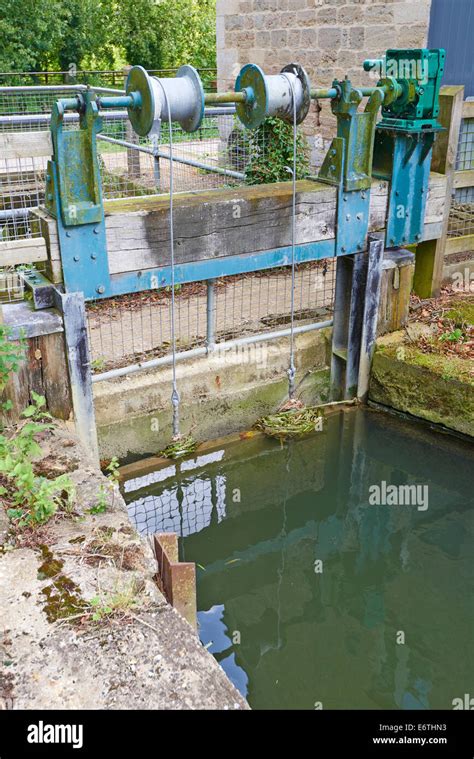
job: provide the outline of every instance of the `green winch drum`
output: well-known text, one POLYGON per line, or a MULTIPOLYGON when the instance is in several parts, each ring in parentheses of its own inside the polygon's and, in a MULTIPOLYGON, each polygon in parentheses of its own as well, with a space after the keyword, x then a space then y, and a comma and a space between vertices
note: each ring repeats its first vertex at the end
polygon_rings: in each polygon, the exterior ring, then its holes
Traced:
POLYGON ((192 66, 184 65, 178 71, 176 77, 165 78, 151 77, 142 66, 134 66, 130 71, 127 79, 126 88, 127 95, 137 91, 141 96, 141 108, 128 108, 129 119, 136 133, 144 137, 150 134, 156 124, 162 121, 168 122, 168 102, 172 121, 179 123, 182 129, 187 132, 196 131, 200 126, 204 117, 205 101, 203 86, 198 72, 192 66))
POLYGON ((311 88, 309 79, 304 68, 298 64, 293 63, 284 67, 278 75, 266 76, 260 67, 254 64, 248 64, 243 67, 237 78, 235 86, 236 92, 247 92, 247 100, 243 103, 237 103, 236 107, 238 118, 246 128, 255 129, 268 117, 274 117, 293 123, 294 114, 293 91, 296 102, 296 120, 298 124, 302 123, 308 114, 311 103, 311 88))

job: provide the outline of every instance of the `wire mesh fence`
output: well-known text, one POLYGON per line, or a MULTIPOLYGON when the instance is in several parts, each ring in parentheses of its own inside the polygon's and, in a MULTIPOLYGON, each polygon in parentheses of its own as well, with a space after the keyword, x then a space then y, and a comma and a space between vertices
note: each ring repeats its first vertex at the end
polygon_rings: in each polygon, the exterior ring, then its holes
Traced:
MULTIPOLYGON (((200 130, 191 134, 184 132, 177 124, 173 124, 171 136, 167 124, 163 124, 159 133, 152 138, 140 138, 134 133, 125 110, 103 111, 103 129, 97 144, 97 150, 102 179, 103 194, 105 199, 137 197, 168 192, 170 180, 170 159, 172 142, 174 185, 177 192, 206 190, 239 185, 246 181, 245 172, 252 155, 259 154, 260 159, 264 159, 265 134, 257 140, 250 141, 236 119, 234 107, 207 109, 200 130)), ((81 91, 71 85, 50 85, 44 86, 0 87, 0 132, 15 140, 16 150, 7 157, 0 157, 0 240, 12 240, 40 235, 38 227, 30 218, 29 210, 44 203, 45 179, 47 163, 53 149, 49 134, 52 107, 57 100, 81 91)), ((78 129, 79 117, 75 112, 64 115, 64 129, 78 129)), ((172 75, 173 71, 163 72, 172 75)))
MULTIPOLYGON (((459 188, 455 190, 455 194, 451 206, 448 230, 448 237, 460 237, 474 234, 474 186, 471 187, 459 188)), ((470 118, 462 120, 458 146, 458 151, 456 161, 456 171, 469 171, 474 169, 474 119, 470 118)))
MULTIPOLYGON (((291 316, 291 267, 286 267, 275 270, 225 278, 214 282, 215 294, 211 304, 211 318, 208 322, 207 284, 198 282, 176 288, 175 297, 176 346, 180 352, 207 345, 210 323, 213 340, 217 345, 236 338, 289 328, 291 316)), ((171 288, 166 288, 89 304, 87 309, 89 341, 93 370, 96 374, 168 355, 171 351, 171 288)), ((335 270, 334 259, 297 265, 295 283, 295 325, 301 325, 325 321, 330 317, 334 300, 335 270)))

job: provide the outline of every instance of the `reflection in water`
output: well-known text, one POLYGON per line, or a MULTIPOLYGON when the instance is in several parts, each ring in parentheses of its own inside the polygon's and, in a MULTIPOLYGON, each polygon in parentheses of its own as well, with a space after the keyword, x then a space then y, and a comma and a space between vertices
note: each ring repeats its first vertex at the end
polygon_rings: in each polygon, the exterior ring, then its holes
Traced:
POLYGON ((469 445, 376 412, 361 409, 331 417, 324 432, 282 448, 259 437, 124 483, 130 517, 142 533, 172 531, 180 534, 182 558, 198 563, 198 613, 201 639, 254 708, 313 708, 318 701, 326 708, 451 709, 453 699, 472 692, 474 667, 471 643, 474 619, 472 596, 474 582, 472 500, 474 455, 469 445), (429 508, 424 512, 412 506, 369 506, 369 487, 381 483, 428 486, 429 508))

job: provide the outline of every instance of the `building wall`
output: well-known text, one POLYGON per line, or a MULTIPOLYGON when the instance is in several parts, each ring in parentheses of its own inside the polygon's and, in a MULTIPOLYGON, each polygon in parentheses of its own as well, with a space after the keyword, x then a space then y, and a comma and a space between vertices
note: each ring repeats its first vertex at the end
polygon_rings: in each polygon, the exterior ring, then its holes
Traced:
MULTIPOLYGON (((342 79, 347 74, 354 84, 370 84, 371 78, 362 69, 362 61, 368 57, 379 57, 390 47, 417 48, 426 46, 429 24, 431 0, 324 0, 217 0, 217 42, 218 80, 220 89, 232 88, 241 66, 247 63, 257 63, 268 74, 278 73, 285 64, 296 61, 306 68, 313 87, 329 86, 334 78, 342 79)), ((314 105, 304 127, 313 150, 313 163, 319 164, 330 137, 334 135, 335 121, 327 101, 314 105)))

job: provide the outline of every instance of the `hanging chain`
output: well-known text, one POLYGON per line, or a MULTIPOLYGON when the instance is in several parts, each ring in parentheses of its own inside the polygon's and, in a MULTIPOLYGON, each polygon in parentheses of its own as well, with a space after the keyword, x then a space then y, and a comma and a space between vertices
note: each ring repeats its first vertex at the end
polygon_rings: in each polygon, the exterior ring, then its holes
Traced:
POLYGON ((180 404, 180 396, 178 391, 176 375, 176 352, 175 309, 175 270, 174 247, 174 184, 173 161, 173 147, 172 124, 170 105, 166 91, 160 80, 158 79, 163 92, 168 115, 169 135, 169 150, 170 154, 169 161, 170 179, 169 183, 170 191, 169 220, 170 247, 171 265, 171 325, 172 359, 172 394, 171 399, 173 411, 172 427, 173 433, 173 439, 176 440, 180 438, 180 420, 179 416, 180 404))

